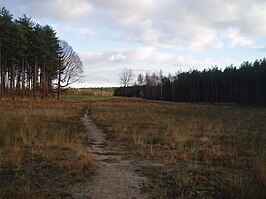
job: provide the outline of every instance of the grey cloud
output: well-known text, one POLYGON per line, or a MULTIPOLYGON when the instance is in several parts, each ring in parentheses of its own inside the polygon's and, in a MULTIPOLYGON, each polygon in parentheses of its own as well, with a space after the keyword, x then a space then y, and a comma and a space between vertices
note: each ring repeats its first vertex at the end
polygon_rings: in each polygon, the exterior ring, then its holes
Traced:
POLYGON ((217 44, 228 43, 223 40, 231 40, 225 36, 221 36, 220 32, 226 32, 230 29, 237 29, 242 37, 247 37, 249 40, 257 36, 262 36, 266 34, 266 2, 258 0, 243 0, 239 1, 231 0, 223 1, 203 0, 199 1, 195 0, 189 0, 169 1, 171 0, 159 1, 146 0, 140 1, 121 1, 117 0, 113 1, 96 0, 90 2, 94 5, 95 10, 99 9, 102 15, 102 19, 106 21, 106 24, 116 30, 118 29, 125 32, 124 39, 130 42, 137 42, 153 46, 178 48, 184 46, 194 49, 208 47, 217 46, 217 44), (144 22, 153 22, 148 24, 144 22))
POLYGON ((92 5, 86 0, 47 0, 43 1, 39 0, 14 0, 10 1, 4 0, 4 5, 8 6, 9 9, 16 9, 16 12, 21 12, 38 19, 47 18, 64 21, 66 22, 69 21, 73 21, 80 20, 84 18, 89 15, 92 8, 92 5))
POLYGON ((218 44, 231 42, 229 38, 225 35, 220 35, 231 29, 236 29, 241 37, 251 40, 257 37, 264 37, 266 34, 266 2, 262 0, 243 0, 239 1, 231 0, 199 0, 164 0, 160 1, 152 0, 136 0, 132 1, 124 0, 50 0, 43 1, 31 0, 16 0, 12 1, 2 0, 11 8, 16 7, 31 16, 42 18, 49 18, 64 21, 65 23, 80 20, 84 22, 98 24, 106 26, 114 31, 118 31, 122 33, 121 39, 128 42, 136 42, 151 46, 169 48, 180 48, 184 47, 193 50, 203 49, 207 47, 222 46, 218 44))

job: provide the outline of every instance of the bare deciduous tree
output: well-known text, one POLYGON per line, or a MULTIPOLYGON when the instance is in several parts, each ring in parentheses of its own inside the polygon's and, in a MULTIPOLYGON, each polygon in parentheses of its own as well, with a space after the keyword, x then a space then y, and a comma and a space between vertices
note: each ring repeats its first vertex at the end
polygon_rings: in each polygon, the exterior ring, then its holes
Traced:
POLYGON ((81 61, 78 55, 66 41, 61 40, 60 43, 61 52, 60 54, 60 58, 58 70, 58 97, 57 97, 59 100, 60 88, 68 86, 73 83, 79 81, 82 76, 83 70, 83 66, 81 61))
POLYGON ((78 55, 66 41, 60 41, 60 46, 62 50, 61 55, 60 77, 60 81, 61 87, 66 87, 73 83, 79 81, 82 76, 83 70, 83 66, 81 61, 78 55))
POLYGON ((132 69, 125 68, 121 70, 120 77, 120 83, 125 87, 129 86, 129 85, 133 79, 133 75, 134 77, 132 69))
POLYGON ((139 74, 137 78, 138 85, 143 86, 144 82, 144 76, 141 74, 139 74))

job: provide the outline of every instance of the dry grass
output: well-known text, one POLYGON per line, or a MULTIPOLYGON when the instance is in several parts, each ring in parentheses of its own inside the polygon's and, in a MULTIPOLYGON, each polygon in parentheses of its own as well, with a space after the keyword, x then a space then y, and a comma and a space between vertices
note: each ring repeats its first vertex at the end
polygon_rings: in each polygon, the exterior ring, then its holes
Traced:
POLYGON ((91 104, 92 115, 95 121, 105 129, 109 136, 111 144, 121 143, 132 152, 143 157, 152 157, 156 159, 161 159, 170 169, 156 181, 157 197, 161 198, 173 196, 171 190, 176 189, 176 194, 181 198, 210 197, 253 198, 258 198, 265 197, 265 190, 266 130, 266 109, 262 108, 221 105, 195 104, 173 103, 148 101, 136 99, 118 99, 94 102, 91 104), (171 189, 168 189, 167 176, 176 176, 178 172, 179 177, 177 181, 172 182, 171 189), (158 195, 159 186, 163 187, 158 195))
POLYGON ((79 119, 84 111, 85 104, 80 102, 64 101, 55 101, 53 100, 43 101, 19 100, 15 101, 3 100, 0 103, 0 178, 1 184, 0 193, 0 197, 9 198, 37 198, 58 197, 67 194, 67 184, 77 180, 81 180, 93 171, 95 164, 91 155, 86 152, 86 140, 85 133, 82 127, 79 119))

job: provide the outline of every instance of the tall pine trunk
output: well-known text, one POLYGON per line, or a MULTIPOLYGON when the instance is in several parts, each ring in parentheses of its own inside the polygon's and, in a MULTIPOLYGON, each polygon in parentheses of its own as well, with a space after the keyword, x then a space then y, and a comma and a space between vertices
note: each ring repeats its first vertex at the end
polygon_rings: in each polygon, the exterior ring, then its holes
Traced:
POLYGON ((22 62, 21 73, 22 78, 21 76, 22 80, 21 78, 22 84, 22 97, 26 96, 25 95, 25 62, 23 58, 22 62))
POLYGON ((60 89, 61 85, 60 87, 61 77, 61 61, 59 61, 58 70, 58 83, 57 87, 58 85, 57 92, 57 100, 61 99, 60 98, 60 89))
POLYGON ((2 83, 1 83, 2 85, 2 96, 5 96, 6 94, 6 83, 5 78, 6 80, 7 66, 7 53, 4 54, 4 59, 2 67, 2 81, 1 79, 2 83))
POLYGON ((33 85, 34 99, 35 101, 36 97, 36 91, 37 77, 37 70, 38 62, 37 57, 35 57, 34 64, 34 74, 33 85))
POLYGON ((44 100, 45 94, 45 85, 46 77, 45 73, 46 69, 45 64, 42 65, 41 80, 41 99, 44 100))
POLYGON ((43 101, 46 94, 47 85, 46 80, 46 54, 44 57, 44 63, 42 64, 41 79, 41 98, 43 101))
POLYGON ((10 86, 12 98, 13 101, 15 98, 15 65, 12 57, 11 66, 11 75, 10 86))
MULTIPOLYGON (((2 86, 3 80, 2 82, 3 74, 2 76, 3 70, 2 61, 1 57, 2 59, 2 54, 0 49, 0 72, 1 80, 0 85, 1 83, 0 90, 0 99, 1 101, 3 90, 2 91, 2 86)), ((1 50, 1 46, 0 48, 1 50)))
POLYGON ((163 85, 161 81, 161 86, 160 90, 161 88, 160 93, 160 99, 162 102, 163 98, 163 85))

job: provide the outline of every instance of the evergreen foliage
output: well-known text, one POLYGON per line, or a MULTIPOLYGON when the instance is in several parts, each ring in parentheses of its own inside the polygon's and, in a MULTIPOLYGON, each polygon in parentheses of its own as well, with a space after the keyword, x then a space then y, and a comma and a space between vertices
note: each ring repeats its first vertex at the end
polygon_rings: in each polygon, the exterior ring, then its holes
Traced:
MULTIPOLYGON (((144 84, 139 81, 140 84, 125 88, 123 87, 116 89, 115 94, 117 96, 141 97, 146 99, 157 100, 161 100, 161 94, 162 96, 162 100, 184 102, 197 102, 220 103, 230 103, 246 105, 266 105, 266 58, 260 60, 256 60, 254 63, 244 62, 237 68, 231 65, 222 70, 215 66, 215 67, 201 71, 195 70, 191 70, 187 72, 180 72, 174 75, 163 76, 160 81, 159 75, 155 73, 151 74, 146 73, 144 84)), ((138 77, 143 76, 141 73, 138 77)))
MULTIPOLYGON (((64 70, 61 71, 59 65, 65 62, 62 57, 63 50, 60 46, 60 39, 56 36, 56 32, 50 25, 42 25, 33 22, 30 18, 25 15, 13 21, 13 16, 4 6, 0 11, 0 70, 1 74, 0 79, 1 79, 0 98, 4 96, 12 96, 13 100, 17 96, 23 96, 27 95, 36 97, 36 93, 38 90, 42 99, 54 90, 53 82, 59 78, 59 74, 64 75, 64 70)), ((78 72, 82 73, 82 62, 79 60, 78 66, 74 65, 78 62, 74 62, 73 68, 77 67, 79 68, 78 72)), ((69 77, 65 74, 66 78, 69 78, 69 83, 71 83, 71 79, 80 74, 73 74, 69 77)), ((78 56, 75 52, 76 57, 80 58, 78 56)), ((60 87, 60 82, 58 84, 60 87)))

